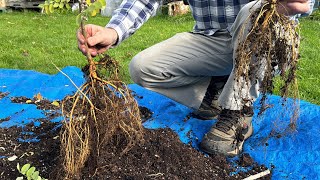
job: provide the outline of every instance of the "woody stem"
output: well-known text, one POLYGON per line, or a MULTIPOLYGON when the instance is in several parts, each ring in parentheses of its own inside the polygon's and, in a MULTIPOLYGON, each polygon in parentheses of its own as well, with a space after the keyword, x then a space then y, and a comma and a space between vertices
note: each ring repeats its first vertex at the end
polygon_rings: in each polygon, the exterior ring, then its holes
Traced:
MULTIPOLYGON (((84 37, 84 42, 85 46, 86 56, 89 66, 90 77, 93 79, 97 79, 96 67, 95 62, 92 57, 89 51, 89 48, 87 40, 87 34, 85 30, 85 18, 82 14, 81 16, 81 20, 80 24, 81 32, 84 37)), ((79 7, 79 10, 81 14, 83 10, 84 1, 79 7)))

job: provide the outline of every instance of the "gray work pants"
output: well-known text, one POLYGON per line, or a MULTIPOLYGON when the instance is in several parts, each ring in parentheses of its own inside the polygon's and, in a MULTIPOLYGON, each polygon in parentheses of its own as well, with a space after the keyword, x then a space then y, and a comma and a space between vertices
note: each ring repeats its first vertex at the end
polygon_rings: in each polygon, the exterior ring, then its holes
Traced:
POLYGON ((219 102, 222 107, 233 110, 241 110, 243 105, 238 98, 244 98, 254 100, 259 94, 259 83, 255 83, 249 86, 250 92, 244 92, 248 97, 237 97, 236 94, 239 89, 235 86, 233 70, 234 60, 234 54, 239 38, 239 34, 248 32, 247 28, 242 33, 242 26, 251 12, 258 7, 260 3, 252 2, 243 7, 240 11, 234 24, 230 32, 225 29, 220 30, 211 36, 206 36, 201 34, 189 33, 179 33, 171 38, 146 49, 135 56, 129 65, 129 69, 132 80, 136 83, 148 89, 164 95, 178 102, 194 109, 199 108, 211 79, 215 76, 219 76, 230 75, 228 80, 219 98, 219 102))

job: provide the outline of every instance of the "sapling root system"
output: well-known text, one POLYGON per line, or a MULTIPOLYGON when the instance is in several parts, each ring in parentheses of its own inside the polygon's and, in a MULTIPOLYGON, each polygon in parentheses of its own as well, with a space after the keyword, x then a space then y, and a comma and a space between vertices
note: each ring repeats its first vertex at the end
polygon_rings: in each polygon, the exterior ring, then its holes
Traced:
MULTIPOLYGON (((248 102, 248 95, 242 92, 250 92, 250 88, 259 82, 260 86, 260 90, 262 97, 260 102, 261 106, 259 114, 271 106, 266 104, 267 94, 273 93, 275 80, 275 76, 279 75, 280 95, 285 99, 289 96, 293 96, 294 100, 298 98, 298 89, 296 77, 297 64, 299 55, 298 54, 300 39, 299 37, 297 24, 294 20, 290 20, 288 16, 278 13, 278 7, 280 6, 276 0, 268 0, 261 4, 261 7, 254 11, 245 22, 240 33, 239 43, 236 50, 235 69, 235 80, 237 89, 243 89, 246 91, 240 91, 234 95, 237 97, 241 97, 240 103, 244 105, 248 102)), ((290 124, 289 126, 293 129, 296 127, 296 120, 298 116, 298 106, 296 103, 290 111, 293 112, 290 124)))
MULTIPOLYGON (((117 153, 121 155, 128 152, 135 144, 143 141, 143 132, 138 105, 127 86, 118 78, 118 63, 110 57, 106 55, 98 61, 93 60, 89 52, 87 42, 85 42, 87 53, 86 55, 88 63, 83 69, 87 81, 82 85, 74 95, 66 97, 62 105, 62 110, 65 117, 61 133, 61 152, 64 162, 65 179, 81 179, 81 171, 85 165, 90 167, 91 176, 93 176, 97 168, 98 161, 100 150, 103 145, 111 142, 116 146, 117 152, 109 152, 112 153, 117 153), (99 72, 108 76, 102 78, 99 72)), ((85 17, 82 17, 80 28, 86 41, 87 37, 84 28, 85 17)), ((84 8, 82 3, 80 7, 84 8)))

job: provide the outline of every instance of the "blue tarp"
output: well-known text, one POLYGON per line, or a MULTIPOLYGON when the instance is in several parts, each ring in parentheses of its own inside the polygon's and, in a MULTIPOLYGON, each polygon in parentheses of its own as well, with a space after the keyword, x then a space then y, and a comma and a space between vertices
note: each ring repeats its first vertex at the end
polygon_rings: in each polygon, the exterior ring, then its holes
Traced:
MULTIPOLYGON (((292 99, 284 101, 278 96, 270 95, 266 102, 272 106, 261 116, 255 115, 253 119, 254 133, 244 144, 244 152, 249 154, 260 164, 264 164, 273 171, 272 179, 320 179, 320 143, 318 143, 320 138, 320 125, 318 121, 320 118, 320 106, 315 105, 304 101, 300 101, 300 115, 297 123, 297 127, 296 131, 283 134, 277 134, 277 132, 282 132, 287 127, 293 112, 290 108, 294 103, 292 99), (287 106, 280 106, 284 103, 287 106)), ((32 104, 19 104, 11 102, 10 97, 15 97, 24 96, 30 98, 39 93, 45 98, 52 101, 63 99, 66 95, 74 93, 76 89, 67 77, 60 73, 53 75, 45 74, 33 71, 19 70, 0 69, 0 92, 8 92, 9 94, 0 100, 0 119, 4 119, 10 116, 10 121, 4 121, 0 124, 0 128, 4 128, 14 126, 22 126, 34 121, 36 126, 37 119, 45 117, 43 111, 38 109, 32 104)), ((154 92, 145 89, 133 83, 128 87, 143 98, 136 98, 140 106, 145 106, 153 112, 153 117, 144 123, 144 127, 153 129, 169 127, 175 131, 179 136, 182 142, 192 144, 194 148, 198 149, 198 144, 201 140, 204 134, 208 131, 216 120, 202 121, 188 116, 192 110, 172 100, 154 92)), ((62 70, 72 79, 76 85, 80 86, 84 81, 83 75, 80 69, 75 67, 67 67, 62 70)), ((258 112, 258 99, 255 104, 255 112, 258 112)), ((59 117, 53 121, 58 121, 63 118, 59 117)))

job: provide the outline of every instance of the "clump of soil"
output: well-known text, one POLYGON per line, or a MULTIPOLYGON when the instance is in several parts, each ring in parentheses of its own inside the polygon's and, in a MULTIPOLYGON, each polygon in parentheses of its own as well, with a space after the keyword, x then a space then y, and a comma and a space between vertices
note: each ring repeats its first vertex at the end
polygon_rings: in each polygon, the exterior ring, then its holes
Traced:
POLYGON ((151 112, 148 108, 143 106, 139 106, 140 115, 142 122, 144 122, 152 117, 153 113, 154 112, 151 112))
POLYGON ((8 95, 10 93, 6 92, 0 92, 0 100, 4 97, 8 95))
MULTIPOLYGON (((144 129, 144 143, 137 144, 126 153, 120 156, 109 152, 119 152, 122 150, 117 148, 112 141, 106 144, 101 148, 99 158, 97 162, 97 170, 93 176, 90 168, 91 164, 88 161, 82 171, 81 179, 181 179, 242 179, 250 175, 266 170, 266 167, 258 165, 247 155, 240 159, 237 165, 231 165, 224 156, 218 155, 207 156, 189 145, 182 143, 176 133, 169 129, 160 129, 154 130, 144 129), (235 171, 238 166, 253 166, 250 171, 240 173, 230 176, 230 172, 235 171)), ((46 118, 36 120, 42 123, 40 127, 30 124, 23 127, 0 128, 0 149, 1 155, 6 156, 0 159, 0 179, 14 179, 21 175, 16 169, 17 163, 21 164, 30 163, 38 169, 41 176, 50 179, 60 179, 63 158, 60 153, 60 140, 61 123, 54 123, 49 121, 53 118, 49 116, 46 118), (19 141, 18 138, 29 139, 35 137, 41 141, 37 142, 19 141), (15 155, 18 157, 15 161, 8 161, 7 158, 15 155)), ((148 113, 142 116, 149 117, 151 111, 147 108, 143 106, 144 112, 148 113)), ((59 114, 60 110, 52 110, 59 114)), ((271 179, 270 175, 264 178, 271 179)), ((47 111, 51 109, 40 109, 47 111)), ((48 108, 50 103, 48 102, 48 108)))
MULTIPOLYGON (((144 135, 145 143, 138 144, 135 146, 127 153, 122 156, 118 156, 114 154, 105 153, 101 154, 103 156, 99 160, 100 165, 95 175, 94 179, 101 179, 105 178, 110 179, 241 179, 248 176, 250 172, 231 176, 230 175, 231 171, 235 170, 233 166, 230 165, 225 156, 218 154, 207 156, 187 144, 182 144, 177 135, 170 129, 159 129, 155 130, 145 130, 144 135)), ((253 166, 257 167, 252 173, 256 170, 260 169, 260 172, 268 168, 258 166, 252 161, 250 165, 249 165, 247 160, 247 166, 253 166)), ((116 148, 112 144, 108 144, 103 149, 116 148)), ((88 178, 85 175, 83 179, 88 178)))

